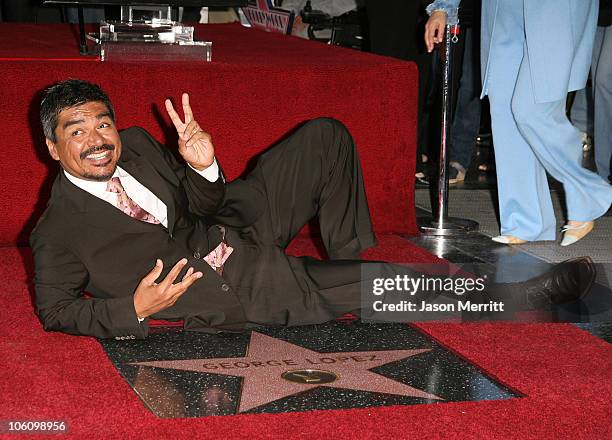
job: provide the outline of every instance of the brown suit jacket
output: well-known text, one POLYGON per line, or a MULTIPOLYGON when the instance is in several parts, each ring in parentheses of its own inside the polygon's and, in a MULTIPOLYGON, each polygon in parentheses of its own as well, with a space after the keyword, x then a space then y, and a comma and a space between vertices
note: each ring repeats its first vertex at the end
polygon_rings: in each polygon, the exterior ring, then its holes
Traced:
POLYGON ((262 213, 261 193, 241 179, 226 186, 221 178, 212 184, 183 164, 141 128, 134 127, 121 132, 123 150, 118 164, 160 198, 168 207, 168 228, 133 219, 109 204, 75 186, 60 172, 55 181, 48 206, 30 237, 35 261, 36 310, 46 330, 108 338, 129 339, 146 337, 148 330, 147 321, 139 325, 133 306, 133 294, 139 282, 153 267, 156 257, 164 262, 164 276, 177 261, 184 257, 189 258, 189 265, 205 274, 172 307, 153 316, 158 319, 185 320, 185 328, 200 329, 210 328, 233 329, 244 326, 246 319, 240 301, 226 282, 200 258, 220 243, 220 232, 211 224, 220 222, 238 227, 250 224, 262 213), (84 297, 86 291, 91 297, 84 297))

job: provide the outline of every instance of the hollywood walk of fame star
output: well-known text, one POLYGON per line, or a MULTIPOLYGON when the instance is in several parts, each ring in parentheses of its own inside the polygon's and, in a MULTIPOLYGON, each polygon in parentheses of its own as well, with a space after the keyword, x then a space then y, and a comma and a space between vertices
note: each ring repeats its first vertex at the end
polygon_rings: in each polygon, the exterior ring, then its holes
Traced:
POLYGON ((131 364, 153 367, 244 377, 238 412, 243 412, 279 399, 322 386, 391 394, 435 400, 443 400, 442 398, 373 372, 369 369, 430 351, 429 349, 320 353, 258 332, 252 332, 246 357, 136 362, 131 364))

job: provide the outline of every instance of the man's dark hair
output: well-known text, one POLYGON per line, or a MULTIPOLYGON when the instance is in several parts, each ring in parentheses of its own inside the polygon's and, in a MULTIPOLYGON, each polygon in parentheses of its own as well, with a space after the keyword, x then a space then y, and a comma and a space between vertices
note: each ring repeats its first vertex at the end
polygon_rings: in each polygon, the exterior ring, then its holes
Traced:
POLYGON ((40 113, 40 117, 45 136, 53 142, 57 141, 55 133, 59 115, 63 110, 77 106, 89 102, 101 102, 105 104, 110 114, 111 119, 115 121, 115 113, 109 98, 103 90, 97 85, 78 79, 70 79, 55 84, 47 89, 41 103, 40 113))

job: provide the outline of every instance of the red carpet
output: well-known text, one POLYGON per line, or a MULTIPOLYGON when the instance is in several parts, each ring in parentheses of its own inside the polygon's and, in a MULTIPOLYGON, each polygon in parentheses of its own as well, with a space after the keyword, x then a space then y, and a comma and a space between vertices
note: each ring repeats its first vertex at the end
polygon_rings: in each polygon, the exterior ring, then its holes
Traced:
POLYGON ((144 127, 171 149, 176 148, 176 134, 162 105, 166 96, 177 100, 183 91, 191 92, 193 111, 201 125, 212 135, 218 157, 227 177, 232 179, 244 172, 250 159, 282 138, 291 130, 310 119, 323 116, 337 118, 349 128, 358 146, 369 203, 376 232, 416 233, 413 197, 413 178, 415 142, 417 82, 416 65, 410 63, 295 38, 246 29, 236 25, 215 25, 198 27, 201 37, 214 40, 213 62, 124 64, 56 60, 78 56, 73 32, 65 25, 26 25, 1 23, 0 28, 0 58, 20 57, 13 61, 0 60, 4 80, 0 85, 0 101, 8 106, 3 116, 6 153, 0 157, 0 165, 5 171, 4 184, 20 188, 19 194, 8 192, 0 199, 0 212, 12 212, 10 221, 0 222, 0 245, 26 244, 31 229, 44 208, 57 166, 48 156, 38 116, 41 91, 55 81, 76 77, 98 83, 107 91, 116 109, 118 126, 123 129, 135 124, 144 127))
MULTIPOLYGON (((612 351, 609 344, 570 325, 468 325, 438 324, 421 325, 422 329, 443 344, 526 397, 502 401, 486 401, 298 413, 247 415, 193 419, 158 419, 150 413, 116 371, 96 340, 44 332, 32 312, 25 271, 15 272, 15 268, 23 267, 22 259, 29 268, 29 249, 0 248, 0 278, 3 282, 0 304, 3 325, 0 329, 0 355, 2 359, 0 378, 2 400, 0 419, 65 420, 70 424, 70 435, 58 438, 115 439, 140 438, 355 438, 568 438, 601 439, 610 438, 610 410, 612 351)), ((398 237, 382 237, 379 251, 387 252, 397 244, 398 237)))

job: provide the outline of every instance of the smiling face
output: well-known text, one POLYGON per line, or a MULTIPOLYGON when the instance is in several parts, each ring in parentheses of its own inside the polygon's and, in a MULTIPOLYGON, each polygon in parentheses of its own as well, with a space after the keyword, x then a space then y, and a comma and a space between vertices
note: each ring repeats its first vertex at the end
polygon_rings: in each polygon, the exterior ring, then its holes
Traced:
POLYGON ((97 101, 93 101, 64 109, 59 113, 55 130, 55 142, 47 137, 46 142, 50 155, 61 164, 62 168, 73 176, 87 180, 100 181, 107 181, 112 177, 121 153, 121 141, 110 111, 104 103, 97 101))

